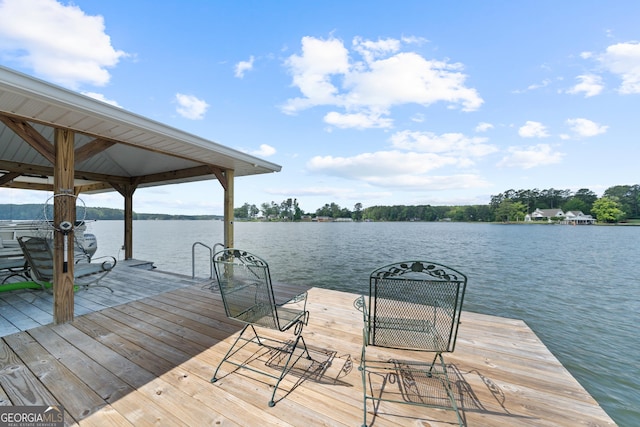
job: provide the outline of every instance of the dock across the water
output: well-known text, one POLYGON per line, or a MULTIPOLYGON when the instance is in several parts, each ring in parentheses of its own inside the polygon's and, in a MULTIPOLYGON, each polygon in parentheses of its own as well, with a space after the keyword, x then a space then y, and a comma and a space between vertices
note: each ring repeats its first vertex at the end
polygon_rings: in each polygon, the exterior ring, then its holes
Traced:
MULTIPOLYGON (((228 375, 211 385, 211 376, 242 325, 226 319, 219 293, 212 289, 211 282, 154 270, 130 267, 136 262, 122 262, 104 280, 115 292, 99 288, 76 292, 76 319, 71 323, 51 326, 52 296, 42 290, 0 293, 0 405, 63 405, 67 425, 96 426, 200 426, 209 425, 232 426, 359 426, 362 422, 362 383, 358 367, 362 341, 362 315, 353 304, 358 295, 319 288, 309 289, 308 305, 310 320, 304 334, 315 362, 297 367, 280 385, 286 394, 272 408, 267 405, 271 392, 268 380, 242 371, 228 375)), ((453 375, 457 402, 466 426, 615 426, 609 416, 559 362, 523 321, 464 312, 455 351, 444 358, 453 375)), ((382 403, 374 420, 374 426, 457 426, 454 412, 382 403)), ((266 354, 256 354, 255 363, 267 366, 274 361, 266 354)))

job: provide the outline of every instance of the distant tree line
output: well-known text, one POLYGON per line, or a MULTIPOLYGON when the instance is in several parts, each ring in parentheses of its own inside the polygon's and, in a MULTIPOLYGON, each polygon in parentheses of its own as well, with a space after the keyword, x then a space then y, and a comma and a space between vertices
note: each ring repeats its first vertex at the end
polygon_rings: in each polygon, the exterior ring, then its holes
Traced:
MULTIPOLYGON (((489 205, 438 206, 424 205, 403 205, 363 207, 361 203, 356 203, 352 210, 329 202, 312 213, 305 213, 299 206, 297 199, 289 198, 277 203, 273 201, 262 203, 259 207, 253 204, 246 203, 234 209, 234 217, 239 220, 255 220, 298 221, 315 217, 326 217, 335 219, 348 218, 358 221, 362 220, 381 221, 439 221, 443 220, 488 222, 501 221, 522 221, 526 215, 537 209, 560 209, 564 211, 580 211, 587 215, 592 215, 601 222, 615 222, 640 219, 640 185, 618 185, 608 188, 600 198, 592 191, 585 188, 577 191, 552 189, 515 190, 511 189, 497 195, 492 195, 489 205)), ((0 220, 44 220, 43 204, 0 204, 0 220)), ((175 220, 222 219, 222 215, 180 215, 133 213, 133 220, 175 220)), ((96 207, 87 207, 85 216, 86 220, 124 220, 124 210, 118 209, 96 207)))
POLYGON ((640 219, 640 185, 617 185, 607 189, 600 199, 595 192, 585 188, 574 192, 570 190, 547 189, 509 190, 497 195, 492 195, 489 205, 438 206, 418 205, 372 206, 363 209, 362 204, 357 202, 352 211, 335 203, 328 203, 311 213, 306 213, 300 208, 296 199, 286 199, 280 203, 272 202, 262 203, 260 207, 246 203, 234 211, 236 219, 290 220, 294 221, 309 217, 350 218, 354 220, 391 221, 439 221, 443 220, 491 222, 498 221, 523 221, 526 214, 538 209, 560 209, 564 212, 579 211, 586 215, 592 215, 602 222, 616 222, 632 219, 640 219))
MULTIPOLYGON (((0 204, 0 220, 20 220, 41 221, 53 219, 51 213, 45 214, 43 204, 0 204)), ((83 217, 87 220, 124 220, 124 210, 118 209, 99 207, 86 207, 86 209, 78 210, 76 214, 77 220, 83 217)), ((177 219, 188 220, 211 219, 222 219, 223 217, 219 215, 179 215, 159 214, 137 213, 133 212, 133 220, 156 220, 177 219)))

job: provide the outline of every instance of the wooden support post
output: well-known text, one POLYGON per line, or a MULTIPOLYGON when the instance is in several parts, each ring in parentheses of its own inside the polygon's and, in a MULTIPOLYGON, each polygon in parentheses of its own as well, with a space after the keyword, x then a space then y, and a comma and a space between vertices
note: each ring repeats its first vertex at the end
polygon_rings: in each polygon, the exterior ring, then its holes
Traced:
POLYGON ((139 181, 135 180, 132 184, 123 185, 116 183, 111 183, 112 187, 124 197, 124 240, 123 244, 125 252, 125 259, 133 259, 133 237, 132 239, 133 231, 133 195, 139 185, 139 181))
POLYGON ((53 237, 53 259, 54 263, 53 294, 53 321, 55 325, 72 321, 74 316, 74 230, 76 215, 76 199, 74 191, 74 131, 56 128, 54 137, 55 153, 54 176, 54 195, 53 199, 54 211, 53 225, 56 230, 53 237), (68 231, 61 232, 61 224, 66 222, 73 225, 68 231))
POLYGON ((133 195, 137 187, 135 186, 126 186, 125 190, 124 199, 124 237, 125 259, 129 260, 133 258, 133 195))
POLYGON ((234 248, 234 231, 233 227, 234 217, 234 170, 226 170, 225 173, 227 184, 224 193, 224 244, 226 248, 234 248))

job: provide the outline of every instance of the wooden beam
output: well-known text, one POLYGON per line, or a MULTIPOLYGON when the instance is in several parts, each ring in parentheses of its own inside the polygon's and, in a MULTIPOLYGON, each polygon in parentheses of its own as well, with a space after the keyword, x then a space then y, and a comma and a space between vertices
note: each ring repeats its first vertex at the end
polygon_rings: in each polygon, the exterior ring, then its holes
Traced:
MULTIPOLYGON (((214 171, 217 167, 210 165, 202 165, 195 167, 170 171, 154 174, 139 176, 140 183, 151 183, 167 181, 214 174, 217 178, 218 174, 214 171)), ((222 173, 218 168, 218 173, 222 175, 222 173)))
POLYGON ((43 166, 24 163, 8 161, 4 160, 0 160, 0 169, 1 169, 13 172, 18 172, 23 175, 36 175, 44 177, 48 177, 53 176, 53 167, 43 166))
MULTIPOLYGON (((220 169, 212 165, 203 165, 190 168, 134 177, 127 177, 102 174, 84 171, 74 171, 75 179, 79 179, 88 181, 105 182, 112 184, 117 182, 121 185, 128 185, 135 181, 139 184, 146 183, 153 183, 209 175, 215 175, 225 188, 226 178, 220 169)), ((54 172, 53 167, 49 167, 29 164, 6 161, 0 160, 0 169, 12 172, 18 172, 23 175, 34 175, 46 177, 53 176, 54 172)))
POLYGON ((225 190, 227 190, 227 179, 223 172, 218 168, 213 166, 209 166, 210 170, 216 177, 223 188, 225 190))
POLYGON ((81 193, 93 192, 103 190, 112 190, 113 188, 112 184, 106 183, 95 183, 93 184, 79 185, 75 187, 76 190, 78 194, 81 193))
POLYGON ((53 291, 54 305, 54 324, 68 323, 74 319, 74 232, 72 227, 68 232, 61 232, 60 224, 66 221, 75 225, 76 199, 74 192, 74 134, 72 130, 56 129, 54 138, 55 154, 54 181, 54 226, 56 230, 53 237, 54 247, 53 255, 54 267, 53 291))
MULTIPOLYGON (((0 160, 0 169, 14 172, 18 172, 24 175, 33 175, 45 177, 49 177, 54 176, 54 171, 53 167, 42 166, 15 162, 6 161, 0 160)), ((131 178, 127 177, 109 175, 105 174, 100 174, 83 171, 74 171, 74 175, 75 179, 80 179, 89 181, 106 182, 119 182, 123 184, 127 184, 131 182, 131 178)))
POLYGON ((82 163, 84 161, 103 151, 116 144, 114 141, 107 140, 103 139, 96 139, 75 150, 75 160, 76 164, 82 163))
POLYGON ((14 179, 20 176, 21 174, 17 172, 9 172, 7 173, 6 173, 0 177, 0 186, 4 186, 3 185, 8 183, 14 179))
POLYGON ((24 120, 4 115, 0 115, 0 120, 16 134, 26 142, 39 153, 48 160, 51 164, 55 164, 55 154, 53 145, 30 125, 24 120))
POLYGON ((6 188, 10 188, 28 190, 46 191, 53 192, 53 184, 45 184, 21 182, 9 182, 11 183, 2 184, 1 186, 6 188))

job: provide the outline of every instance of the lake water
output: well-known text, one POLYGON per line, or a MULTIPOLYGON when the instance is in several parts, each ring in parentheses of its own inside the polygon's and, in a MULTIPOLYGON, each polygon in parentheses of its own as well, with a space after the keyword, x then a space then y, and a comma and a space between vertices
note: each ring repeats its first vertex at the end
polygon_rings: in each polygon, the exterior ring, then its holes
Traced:
MULTIPOLYGON (((640 281, 638 270, 640 255, 640 227, 513 225, 449 223, 246 223, 235 223, 235 246, 262 256, 269 264, 275 280, 360 293, 367 292, 369 273, 376 268, 396 261, 418 259, 440 262, 463 271, 469 278, 464 310, 524 320, 563 364, 620 426, 640 426, 640 335, 637 330, 640 319, 640 281)), ((192 275, 192 244, 198 240, 210 246, 223 240, 223 224, 219 221, 134 221, 134 258, 152 261, 160 269, 192 275)), ((123 223, 119 221, 102 221, 89 224, 88 231, 98 236, 98 255, 122 256, 123 223)), ((200 246, 196 252, 196 276, 209 276, 208 253, 200 246)))

